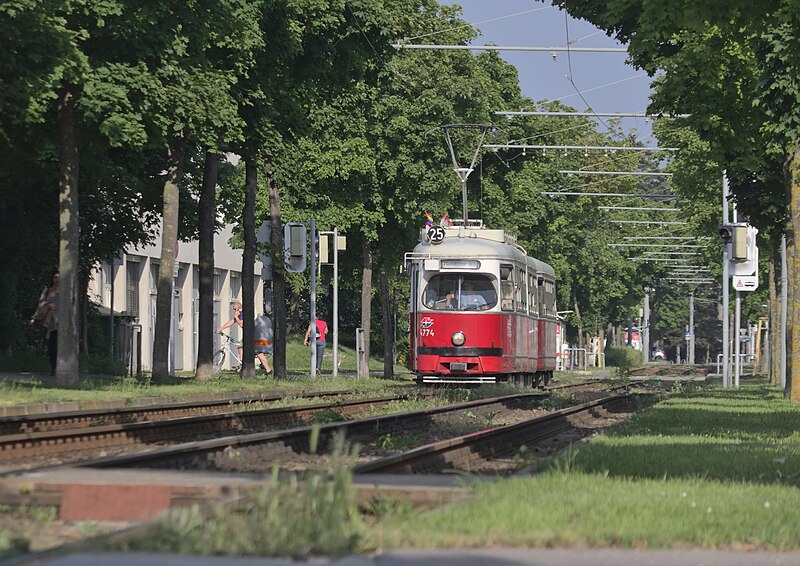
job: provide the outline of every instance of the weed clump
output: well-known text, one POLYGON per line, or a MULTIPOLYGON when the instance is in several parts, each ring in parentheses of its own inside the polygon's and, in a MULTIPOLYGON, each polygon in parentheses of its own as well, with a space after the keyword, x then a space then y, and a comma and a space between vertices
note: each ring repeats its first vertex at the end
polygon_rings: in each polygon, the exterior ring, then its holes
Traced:
POLYGON ((337 436, 331 469, 325 472, 312 472, 302 477, 295 475, 281 478, 276 467, 269 483, 254 496, 237 505, 218 509, 208 518, 196 508, 172 512, 159 521, 141 538, 126 544, 122 550, 172 552, 184 554, 274 556, 307 557, 317 555, 339 556, 355 550, 361 538, 363 527, 357 507, 356 496, 348 464, 355 457, 357 450, 347 453, 343 437, 337 436))

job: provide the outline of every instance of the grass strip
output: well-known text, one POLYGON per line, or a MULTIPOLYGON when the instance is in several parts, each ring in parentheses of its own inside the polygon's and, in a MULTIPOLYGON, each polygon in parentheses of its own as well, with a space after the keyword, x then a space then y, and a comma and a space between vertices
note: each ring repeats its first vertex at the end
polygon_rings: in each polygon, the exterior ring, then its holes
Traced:
POLYGON ((543 468, 539 475, 503 482, 478 484, 470 500, 441 509, 415 512, 389 506, 368 532, 364 549, 403 546, 430 547, 531 546, 614 547, 649 548, 686 547, 787 550, 800 548, 797 510, 800 506, 800 407, 783 399, 781 393, 757 381, 738 390, 699 390, 693 386, 637 415, 632 420, 570 450, 543 468))

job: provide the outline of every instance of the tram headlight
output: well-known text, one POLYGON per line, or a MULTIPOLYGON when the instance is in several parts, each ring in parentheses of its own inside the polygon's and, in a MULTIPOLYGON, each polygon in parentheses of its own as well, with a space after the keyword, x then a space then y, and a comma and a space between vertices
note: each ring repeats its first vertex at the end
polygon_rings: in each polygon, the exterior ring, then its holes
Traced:
POLYGON ((453 345, 458 346, 462 346, 465 342, 466 338, 463 332, 459 331, 453 334, 451 338, 453 345))

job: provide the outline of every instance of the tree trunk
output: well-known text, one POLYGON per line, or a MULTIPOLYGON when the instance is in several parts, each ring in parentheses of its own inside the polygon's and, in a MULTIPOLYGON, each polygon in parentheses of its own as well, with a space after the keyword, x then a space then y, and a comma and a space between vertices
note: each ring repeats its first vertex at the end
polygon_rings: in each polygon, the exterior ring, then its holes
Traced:
POLYGON ((790 343, 787 347, 787 387, 790 399, 795 402, 800 401, 800 274, 798 270, 800 266, 797 255, 797 236, 800 231, 800 141, 796 141, 794 147, 789 166, 790 192, 789 197, 790 211, 786 236, 787 244, 788 293, 787 334, 790 343))
POLYGON ((285 347, 287 335, 286 322, 286 278, 283 252, 284 248, 280 200, 276 181, 270 177, 268 186, 272 234, 271 235, 272 274, 273 280, 273 299, 272 303, 273 312, 272 319, 274 327, 273 342, 273 369, 275 378, 286 378, 286 354, 285 347))
POLYGON ((158 383, 165 381, 169 374, 169 346, 171 327, 171 315, 173 300, 173 274, 176 258, 179 212, 179 186, 182 179, 184 139, 181 135, 168 150, 167 173, 163 188, 162 241, 157 286, 155 333, 153 349, 153 382, 158 383))
POLYGON ((58 91, 57 113, 59 144, 59 228, 60 232, 59 261, 60 285, 59 289, 56 382, 56 386, 75 386, 79 381, 78 299, 79 287, 79 213, 78 192, 79 154, 75 137, 74 108, 75 97, 71 85, 65 85, 58 91))
POLYGON ((242 286, 243 345, 242 378, 255 378, 254 320, 255 316, 255 307, 254 303, 255 287, 254 267, 256 251, 255 216, 255 206, 257 190, 257 161, 249 156, 245 161, 245 199, 243 213, 244 246, 242 264, 242 286))
POLYGON ((393 327, 391 301, 388 275, 384 267, 380 272, 381 296, 383 319, 384 369, 384 378, 393 380, 394 376, 393 368, 394 362, 394 350, 393 327))
POLYGON ((769 366, 767 370, 772 385, 777 387, 780 383, 780 346, 779 342, 780 308, 780 299, 778 292, 780 277, 780 237, 772 239, 772 247, 769 259, 769 309, 768 313, 769 359, 769 366))
POLYGON ((303 334, 308 326, 308 324, 304 325, 301 320, 300 305, 301 302, 300 291, 292 287, 290 289, 291 293, 289 309, 289 334, 294 334, 298 333, 303 334))
POLYGON ((213 378, 213 367, 214 299, 213 295, 214 269, 214 239, 216 220, 216 191, 220 162, 220 154, 212 151, 206 151, 203 176, 199 204, 199 240, 198 244, 199 254, 199 301, 198 342, 196 380, 207 380, 213 378))
POLYGON ((366 361, 365 376, 369 376, 370 343, 371 311, 372 277, 372 251, 369 240, 363 235, 362 246, 363 262, 362 281, 361 304, 361 327, 363 331, 364 341, 364 358, 366 361))
POLYGON ((578 342, 577 347, 582 349, 583 345, 583 329, 582 320, 578 303, 576 297, 573 297, 573 304, 575 319, 576 319, 577 329, 578 342))

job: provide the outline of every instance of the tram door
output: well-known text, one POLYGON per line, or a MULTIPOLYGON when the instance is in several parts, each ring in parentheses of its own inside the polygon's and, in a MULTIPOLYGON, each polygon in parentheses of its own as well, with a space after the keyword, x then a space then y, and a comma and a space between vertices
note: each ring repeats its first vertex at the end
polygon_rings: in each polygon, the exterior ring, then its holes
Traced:
POLYGON ((420 299, 419 294, 419 290, 420 284, 419 279, 421 271, 419 267, 419 263, 412 261, 410 264, 410 292, 409 299, 410 321, 409 330, 410 336, 409 367, 413 370, 417 370, 417 353, 416 340, 418 329, 418 307, 420 299))

